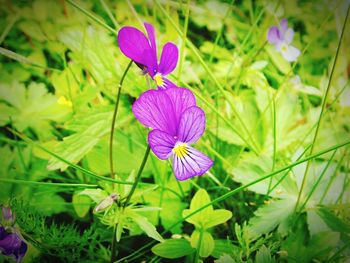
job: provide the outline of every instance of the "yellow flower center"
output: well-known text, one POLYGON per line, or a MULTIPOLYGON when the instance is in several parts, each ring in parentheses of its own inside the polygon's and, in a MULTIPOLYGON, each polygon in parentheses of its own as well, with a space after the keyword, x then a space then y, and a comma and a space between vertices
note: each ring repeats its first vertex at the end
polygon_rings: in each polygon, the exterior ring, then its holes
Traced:
POLYGON ((285 44, 283 44, 281 48, 282 51, 285 52, 288 50, 288 46, 285 44))
POLYGON ((157 73, 153 78, 157 85, 157 86, 161 86, 159 87, 163 86, 164 82, 163 78, 161 74, 157 73))
POLYGON ((177 144, 173 149, 173 153, 178 157, 180 158, 184 157, 188 155, 188 149, 186 148, 186 144, 182 143, 181 144, 177 144))

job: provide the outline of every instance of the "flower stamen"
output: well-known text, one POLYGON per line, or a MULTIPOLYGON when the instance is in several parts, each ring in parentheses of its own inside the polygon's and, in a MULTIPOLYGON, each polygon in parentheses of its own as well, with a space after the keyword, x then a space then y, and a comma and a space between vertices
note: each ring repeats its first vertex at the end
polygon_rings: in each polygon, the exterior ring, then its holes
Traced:
POLYGON ((164 83, 164 82, 163 78, 161 74, 157 73, 153 78, 156 83, 157 86, 162 87, 164 83))
POLYGON ((180 158, 182 158, 188 155, 188 150, 186 146, 186 144, 182 143, 181 144, 177 144, 173 149, 174 150, 172 150, 175 155, 180 158))

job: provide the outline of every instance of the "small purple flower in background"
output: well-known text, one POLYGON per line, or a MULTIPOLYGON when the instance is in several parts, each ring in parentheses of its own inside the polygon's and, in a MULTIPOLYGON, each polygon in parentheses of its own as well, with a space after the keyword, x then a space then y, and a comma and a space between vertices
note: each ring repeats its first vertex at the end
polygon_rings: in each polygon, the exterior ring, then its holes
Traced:
POLYGON ((27 250, 27 245, 22 237, 15 227, 12 227, 15 219, 10 208, 2 206, 2 222, 0 226, 0 254, 7 256, 13 257, 17 262, 21 262, 21 261, 25 254, 27 250), (12 226, 5 228, 4 224, 9 224, 12 226))
POLYGON ((2 214, 1 219, 1 224, 5 225, 6 226, 11 226, 13 225, 15 221, 15 217, 12 212, 12 211, 9 207, 5 206, 2 206, 1 208, 2 214))
POLYGON ((144 126, 154 129, 148 134, 148 141, 152 150, 157 157, 163 160, 172 158, 173 169, 175 176, 178 180, 185 180, 194 176, 198 176, 203 174, 209 170, 214 163, 209 157, 189 145, 196 143, 205 131, 205 113, 196 104, 195 98, 190 90, 183 88, 175 87, 164 90, 150 90, 143 93, 135 102, 132 109, 135 116, 144 126))
POLYGON ((136 28, 128 26, 121 28, 118 33, 118 45, 123 54, 135 62, 147 72, 155 82, 159 89, 167 89, 176 85, 169 80, 165 76, 171 73, 176 67, 178 59, 178 49, 176 45, 168 41, 163 47, 160 60, 158 64, 156 42, 155 38, 154 27, 148 23, 144 23, 147 32, 148 38, 141 31, 136 28))
POLYGON ((280 52, 285 59, 290 62, 298 60, 297 59, 297 58, 300 54, 300 50, 290 45, 292 41, 294 36, 294 32, 292 28, 288 28, 288 24, 287 19, 282 19, 279 27, 275 26, 270 27, 267 37, 270 44, 273 44, 278 52, 280 52))

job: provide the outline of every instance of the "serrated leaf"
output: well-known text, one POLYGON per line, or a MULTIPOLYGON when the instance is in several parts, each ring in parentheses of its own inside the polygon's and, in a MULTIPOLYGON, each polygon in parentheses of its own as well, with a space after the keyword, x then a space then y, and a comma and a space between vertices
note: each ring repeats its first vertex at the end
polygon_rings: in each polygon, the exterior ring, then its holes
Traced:
POLYGON ((293 213, 295 205, 295 200, 287 199, 283 199, 281 200, 273 201, 269 204, 261 207, 255 212, 255 216, 249 222, 248 230, 251 234, 253 238, 257 238, 259 236, 263 234, 269 233, 271 231, 284 221, 293 213))
POLYGON ((61 120, 66 116, 70 109, 65 106, 59 105, 56 97, 52 94, 48 93, 43 83, 31 82, 27 88, 24 85, 14 81, 12 84, 0 84, 0 104, 6 103, 11 106, 11 110, 1 111, 0 114, 0 119, 3 125, 8 123, 11 121, 16 129, 23 131, 28 128, 33 128, 41 137, 50 137, 48 131, 52 129, 50 125, 50 121, 57 121, 61 120))
POLYGON ((236 263, 236 261, 228 254, 224 254, 220 256, 221 257, 213 262, 217 263, 236 263))
POLYGON ((178 258, 189 255, 193 253, 194 253, 195 249, 191 246, 189 241, 185 239, 168 239, 163 242, 152 247, 152 252, 158 256, 165 258, 171 259, 178 258))

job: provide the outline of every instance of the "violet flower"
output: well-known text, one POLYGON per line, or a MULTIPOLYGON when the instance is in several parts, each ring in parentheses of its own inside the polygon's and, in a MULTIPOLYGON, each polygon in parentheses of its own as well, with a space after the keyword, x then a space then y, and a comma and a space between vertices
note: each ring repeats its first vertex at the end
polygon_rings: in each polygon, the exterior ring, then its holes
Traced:
POLYGON ((176 67, 178 59, 178 49, 176 45, 168 41, 163 47, 160 60, 158 64, 156 42, 155 38, 154 27, 148 23, 143 23, 147 32, 148 38, 141 31, 134 27, 126 26, 120 29, 118 33, 118 45, 123 54, 135 62, 147 73, 147 72, 154 81, 159 89, 164 89, 177 86, 165 77, 165 76, 171 73, 176 67))
POLYGON ((17 232, 7 232, 5 228, 2 226, 0 226, 0 254, 7 256, 13 257, 16 261, 17 262, 21 262, 22 258, 23 258, 27 250, 27 245, 17 232))
POLYGON ((135 116, 143 125, 152 129, 148 136, 148 141, 152 150, 157 157, 163 160, 172 158, 172 164, 175 177, 179 180, 185 180, 195 176, 203 175, 213 165, 213 161, 209 157, 189 145, 196 142, 202 135, 205 129, 205 115, 202 109, 196 106, 195 98, 190 90, 183 88, 175 87, 164 90, 149 90, 143 93, 134 103, 132 109, 135 116))
POLYGON ((288 28, 288 24, 287 19, 282 19, 280 23, 279 27, 275 26, 270 27, 267 37, 270 44, 273 44, 278 52, 280 52, 285 59, 290 62, 298 60, 297 59, 297 58, 300 54, 300 50, 290 45, 292 41, 294 36, 294 32, 292 28, 288 28))

